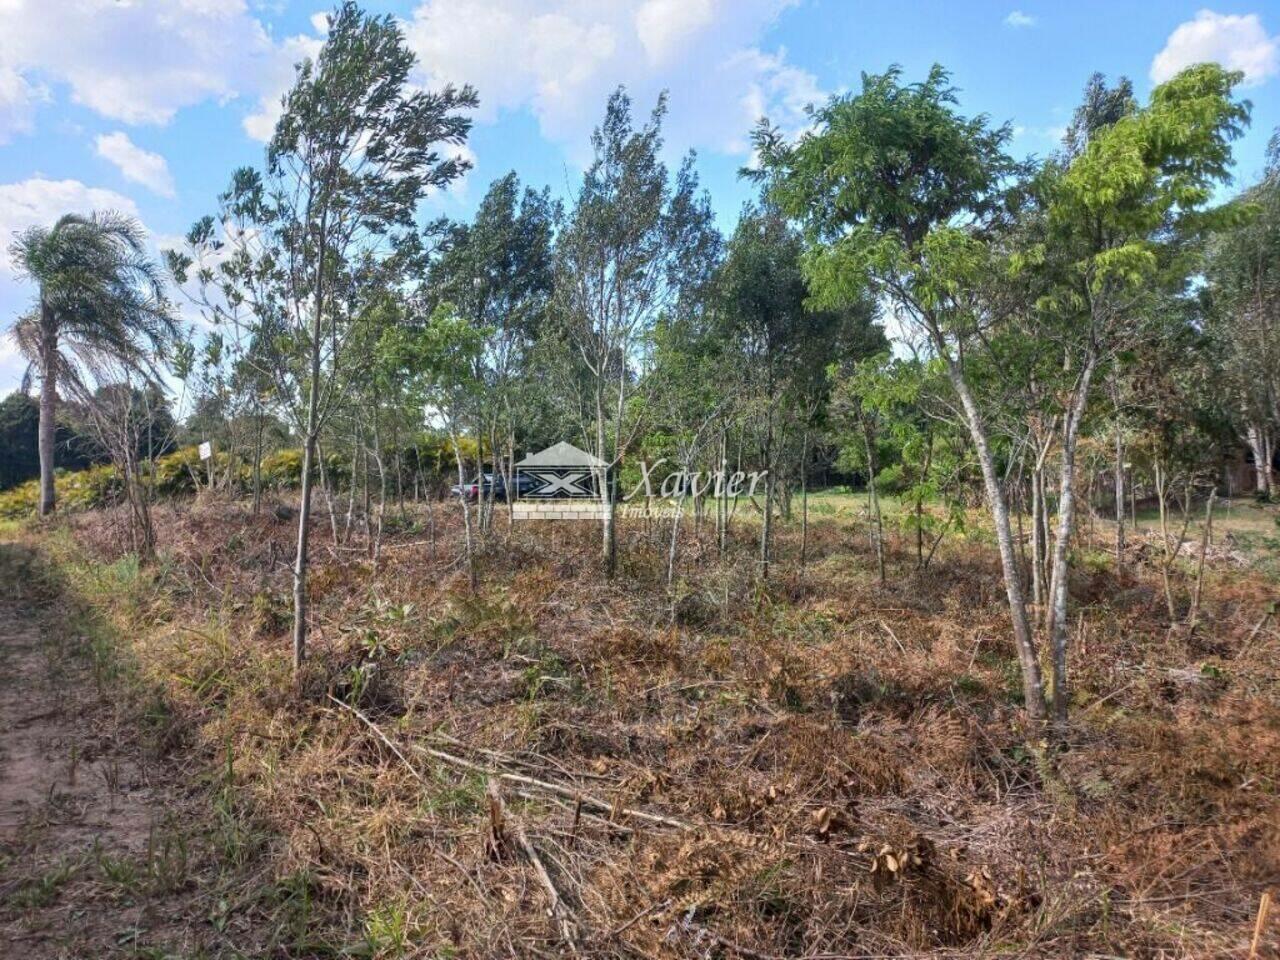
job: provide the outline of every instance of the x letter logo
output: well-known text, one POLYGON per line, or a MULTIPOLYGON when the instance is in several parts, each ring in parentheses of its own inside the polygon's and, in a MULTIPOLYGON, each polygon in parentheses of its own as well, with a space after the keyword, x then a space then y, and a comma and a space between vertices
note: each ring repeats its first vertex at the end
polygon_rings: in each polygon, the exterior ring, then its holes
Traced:
POLYGON ((572 496, 582 496, 589 495, 590 491, 582 487, 579 482, 588 475, 584 473, 575 473, 562 476, 543 474, 538 474, 539 479, 543 481, 544 486, 538 491, 539 495, 546 496, 562 492, 572 496))

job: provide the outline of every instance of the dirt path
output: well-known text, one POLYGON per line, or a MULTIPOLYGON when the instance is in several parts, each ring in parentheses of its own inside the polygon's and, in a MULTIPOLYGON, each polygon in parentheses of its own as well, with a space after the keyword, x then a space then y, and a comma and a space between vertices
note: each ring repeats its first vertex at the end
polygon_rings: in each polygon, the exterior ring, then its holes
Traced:
POLYGON ((10 544, 0 544, 0 956, 30 959, 189 955, 208 940, 207 912, 193 922, 173 918, 193 916, 192 846, 184 828, 182 798, 164 784, 161 766, 149 761, 134 731, 118 722, 108 680, 101 696, 91 657, 75 653, 75 638, 51 636, 51 622, 27 596, 22 574, 32 560, 10 544), (147 952, 162 943, 162 952, 147 952))

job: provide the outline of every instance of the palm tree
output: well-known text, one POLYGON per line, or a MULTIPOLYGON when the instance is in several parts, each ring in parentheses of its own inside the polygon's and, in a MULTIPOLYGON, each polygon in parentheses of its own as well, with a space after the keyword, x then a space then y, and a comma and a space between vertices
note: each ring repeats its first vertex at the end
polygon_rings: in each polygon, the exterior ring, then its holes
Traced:
POLYGON ((33 370, 41 380, 38 444, 41 482, 40 515, 47 516, 55 507, 54 468, 55 418, 59 383, 88 395, 86 384, 105 360, 154 373, 148 349, 154 354, 175 331, 158 269, 145 250, 145 233, 136 219, 108 210, 86 216, 65 214, 51 228, 31 227, 19 234, 9 249, 17 271, 38 286, 38 300, 34 309, 14 323, 13 336, 28 362, 28 383, 33 370))

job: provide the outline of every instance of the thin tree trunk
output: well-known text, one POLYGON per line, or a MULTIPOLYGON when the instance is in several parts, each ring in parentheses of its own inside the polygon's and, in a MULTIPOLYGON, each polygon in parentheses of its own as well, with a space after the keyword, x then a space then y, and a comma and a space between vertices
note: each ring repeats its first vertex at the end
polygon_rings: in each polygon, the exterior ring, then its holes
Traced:
POLYGON ((342 540, 344 544, 349 543, 354 520, 354 514, 357 485, 356 477, 359 464, 359 443, 358 426, 353 418, 351 457, 347 509, 344 524, 342 540))
POLYGON ((396 489, 397 507, 402 519, 406 517, 403 476, 403 461, 401 445, 399 440, 398 417, 393 415, 392 422, 392 441, 394 452, 394 462, 396 489))
POLYGON ((723 557, 726 547, 728 512, 727 489, 728 480, 727 473, 727 429, 722 425, 721 429, 720 450, 720 472, 717 482, 716 494, 717 498, 717 540, 718 554, 723 557))
MULTIPOLYGON (((459 480, 460 495, 459 499, 463 514, 464 524, 464 538, 470 590, 473 595, 478 589, 478 577, 474 557, 474 541, 469 506, 465 491, 465 470, 460 447, 460 437, 453 435, 453 444, 459 480)), ((434 553, 434 542, 432 547, 434 553)), ((434 531, 432 537, 434 541, 434 531)))
POLYGON ((874 538, 879 580, 883 584, 886 580, 886 572, 883 525, 876 483, 877 464, 871 438, 870 428, 864 417, 862 425, 863 436, 868 468, 868 491, 875 534, 874 538))
POLYGON ((807 425, 803 435, 800 471, 801 495, 802 502, 800 567, 803 573, 807 565, 808 529, 808 473, 807 466, 809 443, 809 431, 807 425))
POLYGON ((265 427, 259 405, 255 405, 255 440, 253 474, 253 515, 256 516, 260 513, 262 496, 262 480, 261 471, 262 465, 265 427))
POLYGON ((329 477, 323 448, 317 443, 317 458, 321 483, 321 487, 329 517, 333 544, 336 548, 339 544, 339 536, 333 498, 333 488, 329 477))
MULTIPOLYGON (((609 482, 609 467, 605 466, 596 468, 599 487, 598 491, 601 507, 601 530, 602 534, 601 557, 606 579, 613 579, 616 567, 616 540, 615 519, 609 482)), ((598 458, 606 464, 610 463, 610 458, 606 454, 606 433, 604 419, 604 398, 598 389, 596 395, 596 442, 598 458)))
POLYGON ((317 440, 316 429, 318 410, 319 355, 319 324, 317 320, 315 335, 316 348, 313 352, 312 376, 308 408, 307 431, 304 444, 296 556, 293 571, 294 622, 293 627, 293 668, 296 676, 304 662, 307 633, 307 589, 309 526, 311 510, 312 476, 317 440))
POLYGON ((1054 722, 1060 734, 1065 733, 1068 718, 1069 700, 1067 653, 1069 638, 1068 608, 1069 594, 1069 551, 1074 526, 1076 485, 1075 462, 1078 434, 1088 398, 1095 360, 1090 356, 1081 372, 1072 406, 1063 421, 1062 450, 1058 512, 1058 526, 1053 554, 1050 636, 1053 671, 1053 706, 1054 722))
POLYGON ((1029 720, 1035 725, 1043 723, 1047 712, 1042 678, 1030 623, 1028 619, 1006 500, 997 473, 985 426, 976 402, 963 375, 952 360, 948 361, 948 373, 954 388, 960 398, 982 473, 989 506, 992 514, 1002 566, 1015 641, 1022 673, 1024 693, 1029 720))
POLYGON ((1212 521, 1217 491, 1216 488, 1210 490, 1206 508, 1205 525, 1201 542, 1198 560, 1197 575, 1191 607, 1188 615, 1187 622, 1189 633, 1193 633, 1196 628, 1201 601, 1207 549, 1211 542, 1212 534, 1212 521))
POLYGON ((923 522, 923 512, 924 490, 929 478, 932 461, 934 440, 932 430, 926 430, 927 441, 925 458, 917 486, 916 507, 916 534, 917 556, 917 570, 922 569, 924 565, 923 545, 924 541, 923 522))
POLYGON ((384 525, 388 485, 386 472, 381 450, 381 438, 376 408, 373 423, 373 442, 372 453, 374 457, 379 479, 379 494, 377 508, 376 531, 372 539, 370 554, 372 560, 376 563, 379 558, 384 525))
POLYGON ((1272 467, 1275 454, 1273 433, 1269 429, 1263 431, 1263 476, 1265 484, 1265 495, 1268 500, 1275 498, 1276 490, 1276 484, 1272 467))
POLYGON ((507 436, 506 474, 504 481, 506 492, 507 517, 508 521, 508 533, 514 528, 514 502, 518 494, 515 483, 515 438, 514 431, 509 425, 507 436))
POLYGON ((40 470, 40 495, 39 512, 41 517, 48 517, 56 509, 55 468, 57 382, 57 332, 52 312, 42 301, 41 306, 41 338, 40 357, 41 389, 39 410, 38 447, 40 470))
POLYGON ((1125 477, 1123 453, 1123 440, 1117 423, 1115 427, 1115 458, 1114 462, 1115 514, 1116 521, 1115 544, 1115 560, 1118 569, 1123 564, 1125 547, 1125 519, 1124 515, 1125 489, 1125 477))
POLYGON ((1043 466, 1039 463, 1033 466, 1031 482, 1032 490, 1031 518, 1032 522, 1032 585, 1033 603, 1038 610, 1045 604, 1044 566, 1046 549, 1046 533, 1044 525, 1044 487, 1043 466))
POLYGON ((774 490, 774 472, 772 468, 773 440, 773 409, 770 405, 767 421, 766 438, 764 454, 766 477, 765 505, 761 530, 760 549, 761 578, 767 582, 770 572, 770 552, 772 529, 772 513, 774 490))
POLYGON ((666 583, 668 590, 673 586, 678 552, 678 535, 685 497, 685 488, 682 484, 680 496, 678 497, 672 522, 667 562, 666 583))
POLYGON ((1177 618, 1171 583, 1172 564, 1180 552, 1190 521, 1190 484, 1188 483, 1184 499, 1182 527, 1176 542, 1171 548, 1168 529, 1168 476, 1162 462, 1158 458, 1153 467, 1158 504, 1162 546, 1162 561, 1161 565, 1162 581, 1169 621, 1172 625, 1177 618))

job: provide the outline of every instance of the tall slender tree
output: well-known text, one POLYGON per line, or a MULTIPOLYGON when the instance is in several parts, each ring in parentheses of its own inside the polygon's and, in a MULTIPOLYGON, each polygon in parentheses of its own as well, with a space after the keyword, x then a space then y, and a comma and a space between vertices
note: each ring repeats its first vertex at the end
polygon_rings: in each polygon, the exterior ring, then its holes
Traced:
MULTIPOLYGON (((717 242, 708 200, 700 188, 689 156, 671 179, 661 158, 661 127, 666 111, 666 96, 661 96, 647 123, 638 130, 633 124, 630 98, 620 89, 609 98, 604 121, 592 136, 594 156, 572 205, 560 225, 556 251, 554 311, 565 353, 561 381, 585 416, 583 435, 607 473, 617 469, 629 444, 626 412, 648 355, 654 323, 692 290, 703 288, 716 262, 711 252, 717 242)), ((609 484, 601 481, 602 561, 606 574, 612 577, 616 562, 616 510, 609 484)))
POLYGON ((420 199, 462 175, 469 166, 456 152, 471 127, 466 111, 479 102, 471 87, 422 90, 409 83, 416 60, 395 18, 366 14, 354 2, 343 2, 329 18, 326 42, 314 60, 302 61, 267 150, 265 172, 238 170, 221 202, 225 252, 211 283, 227 306, 249 304, 243 318, 272 349, 261 356, 304 445, 296 557, 293 568, 293 656, 295 671, 301 668, 306 649, 308 546, 317 446, 321 430, 343 401, 373 350, 347 350, 360 325, 378 313, 370 308, 388 286, 395 286, 422 250, 415 215, 420 199))

